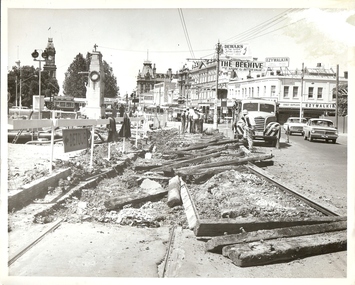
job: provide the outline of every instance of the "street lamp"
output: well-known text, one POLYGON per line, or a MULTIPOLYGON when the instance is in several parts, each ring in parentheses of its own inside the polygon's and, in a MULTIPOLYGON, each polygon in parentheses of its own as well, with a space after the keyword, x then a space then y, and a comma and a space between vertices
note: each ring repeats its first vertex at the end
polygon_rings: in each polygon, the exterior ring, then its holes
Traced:
POLYGON ((45 62, 48 56, 47 52, 40 49, 39 49, 42 53, 41 52, 41 57, 44 59, 37 59, 39 55, 39 54, 36 48, 32 54, 31 54, 34 60, 39 62, 39 119, 41 119, 41 63, 42 61, 45 62))

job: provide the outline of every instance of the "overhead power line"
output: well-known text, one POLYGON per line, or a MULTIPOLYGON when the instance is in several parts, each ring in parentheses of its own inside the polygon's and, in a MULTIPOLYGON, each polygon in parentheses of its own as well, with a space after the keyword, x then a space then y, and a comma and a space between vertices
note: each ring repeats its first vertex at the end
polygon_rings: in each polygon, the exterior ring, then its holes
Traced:
POLYGON ((195 57, 194 54, 192 46, 190 40, 188 32, 184 18, 183 14, 182 9, 178 8, 180 19, 184 32, 185 36, 190 52, 190 53, 193 58, 195 57))

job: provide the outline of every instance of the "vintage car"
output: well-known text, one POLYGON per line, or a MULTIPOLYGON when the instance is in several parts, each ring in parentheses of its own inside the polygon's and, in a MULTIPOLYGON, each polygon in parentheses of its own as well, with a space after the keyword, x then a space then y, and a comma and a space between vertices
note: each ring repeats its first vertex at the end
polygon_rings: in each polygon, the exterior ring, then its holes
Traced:
POLYGON ((294 133, 304 134, 303 133, 303 128, 306 124, 307 120, 306 118, 301 118, 301 122, 299 117, 289 117, 285 123, 283 125, 285 132, 289 131, 289 135, 291 135, 294 133))
POLYGON ((329 141, 335 144, 338 137, 338 132, 334 125, 332 121, 327 119, 320 119, 314 118, 309 120, 306 124, 303 129, 304 135, 304 139, 307 140, 312 141, 315 139, 321 139, 326 141, 327 142, 329 141))

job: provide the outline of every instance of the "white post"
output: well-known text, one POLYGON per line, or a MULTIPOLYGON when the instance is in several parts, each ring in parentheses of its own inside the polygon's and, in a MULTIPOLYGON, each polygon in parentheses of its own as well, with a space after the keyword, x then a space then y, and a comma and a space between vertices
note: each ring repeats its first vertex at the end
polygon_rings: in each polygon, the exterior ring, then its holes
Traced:
POLYGON ((108 145, 108 160, 110 160, 110 154, 111 142, 109 142, 108 145))
POLYGON ((123 140, 122 153, 126 152, 125 151, 125 137, 123 137, 123 140))
POLYGON ((91 149, 90 164, 90 168, 92 168, 93 164, 93 157, 94 141, 94 135, 95 127, 93 124, 92 128, 91 141, 91 149))
POLYGON ((50 159, 49 172, 51 175, 52 171, 53 156, 54 148, 54 137, 55 125, 55 121, 53 118, 52 122, 51 131, 51 145, 50 152, 51 150, 50 159))
POLYGON ((136 128, 136 135, 135 146, 137 149, 138 145, 138 123, 137 121, 136 128))

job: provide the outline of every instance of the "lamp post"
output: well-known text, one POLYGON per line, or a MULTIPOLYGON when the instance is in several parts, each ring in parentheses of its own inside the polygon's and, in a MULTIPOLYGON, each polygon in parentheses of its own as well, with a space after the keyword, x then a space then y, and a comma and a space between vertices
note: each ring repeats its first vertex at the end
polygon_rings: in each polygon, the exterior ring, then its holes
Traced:
POLYGON ((39 54, 36 48, 32 54, 31 54, 33 58, 34 61, 38 61, 39 63, 39 119, 41 119, 41 84, 41 62, 45 62, 48 55, 46 51, 42 51, 41 49, 38 49, 42 52, 41 57, 44 59, 37 59, 39 55, 39 54))
MULTIPOLYGON (((20 60, 16 61, 17 66, 18 65, 20 73, 20 88, 19 93, 20 91, 19 100, 19 105, 21 110, 22 106, 22 102, 21 100, 22 94, 22 73, 20 64, 20 60)), ((16 78, 16 107, 17 105, 17 76, 16 78)))

